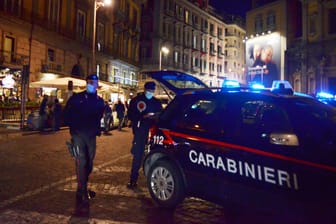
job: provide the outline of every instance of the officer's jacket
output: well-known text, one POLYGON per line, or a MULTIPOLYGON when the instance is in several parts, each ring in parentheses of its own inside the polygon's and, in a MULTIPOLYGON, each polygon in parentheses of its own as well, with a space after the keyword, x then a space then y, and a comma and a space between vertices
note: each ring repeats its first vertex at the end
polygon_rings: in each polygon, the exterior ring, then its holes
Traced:
POLYGON ((65 124, 69 126, 71 134, 82 134, 90 136, 100 135, 100 121, 103 115, 104 111, 104 103, 103 99, 96 94, 90 94, 84 91, 70 97, 65 107, 64 112, 64 120, 65 124))
POLYGON ((140 127, 149 128, 153 121, 152 119, 147 119, 143 118, 144 115, 150 113, 157 113, 162 111, 162 107, 161 103, 157 98, 153 97, 150 100, 146 98, 144 94, 140 94, 131 100, 128 112, 128 117, 132 122, 132 126, 135 127, 140 127))

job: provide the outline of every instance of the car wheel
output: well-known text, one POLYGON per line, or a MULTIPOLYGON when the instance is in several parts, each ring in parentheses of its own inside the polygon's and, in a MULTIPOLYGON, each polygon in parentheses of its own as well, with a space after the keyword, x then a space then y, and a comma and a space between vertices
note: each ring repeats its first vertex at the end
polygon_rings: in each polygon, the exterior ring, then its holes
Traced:
POLYGON ((151 196, 158 205, 162 207, 169 208, 173 208, 177 206, 181 202, 182 202, 185 196, 185 191, 183 182, 182 177, 178 169, 167 161, 163 160, 159 160, 152 165, 147 176, 147 185, 149 189, 151 196))

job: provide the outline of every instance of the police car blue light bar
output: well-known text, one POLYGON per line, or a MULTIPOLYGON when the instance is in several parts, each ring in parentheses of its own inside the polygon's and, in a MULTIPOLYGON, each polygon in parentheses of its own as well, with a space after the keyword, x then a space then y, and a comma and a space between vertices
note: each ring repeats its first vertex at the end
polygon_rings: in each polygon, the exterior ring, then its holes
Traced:
POLYGON ((254 89, 265 89, 265 86, 259 83, 253 83, 252 85, 251 83, 251 88, 254 89))
POLYGON ((318 98, 333 99, 334 97, 335 96, 331 94, 326 92, 318 92, 316 95, 317 99, 318 98))
POLYGON ((238 81, 234 80, 224 80, 222 84, 222 88, 236 88, 240 87, 240 83, 238 81))

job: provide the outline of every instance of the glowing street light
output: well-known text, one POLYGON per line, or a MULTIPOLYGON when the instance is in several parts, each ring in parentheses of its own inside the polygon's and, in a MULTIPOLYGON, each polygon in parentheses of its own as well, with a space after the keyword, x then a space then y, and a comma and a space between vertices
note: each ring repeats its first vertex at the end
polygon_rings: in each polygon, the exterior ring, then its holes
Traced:
POLYGON ((161 72, 162 68, 162 53, 166 55, 169 53, 169 49, 167 47, 163 46, 163 48, 162 46, 160 50, 159 63, 159 69, 161 72))
POLYGON ((94 70, 95 66, 97 71, 96 62, 96 16, 97 10, 101 7, 102 7, 113 4, 112 3, 112 0, 94 0, 94 4, 93 21, 93 30, 92 47, 92 72, 95 72, 95 68, 94 70))

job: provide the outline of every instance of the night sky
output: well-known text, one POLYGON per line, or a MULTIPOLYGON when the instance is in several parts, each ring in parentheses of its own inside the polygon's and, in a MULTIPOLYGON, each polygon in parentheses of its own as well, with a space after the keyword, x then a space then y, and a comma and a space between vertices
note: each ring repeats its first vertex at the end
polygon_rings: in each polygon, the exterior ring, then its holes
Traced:
POLYGON ((246 14, 246 10, 247 11, 250 9, 251 5, 251 0, 209 0, 209 4, 219 11, 220 12, 225 12, 229 14, 239 15, 245 18, 246 14))

